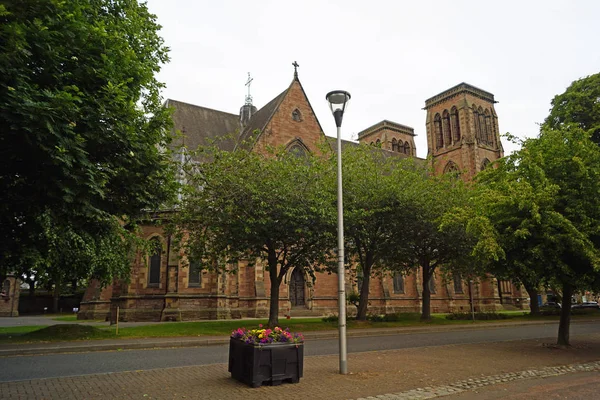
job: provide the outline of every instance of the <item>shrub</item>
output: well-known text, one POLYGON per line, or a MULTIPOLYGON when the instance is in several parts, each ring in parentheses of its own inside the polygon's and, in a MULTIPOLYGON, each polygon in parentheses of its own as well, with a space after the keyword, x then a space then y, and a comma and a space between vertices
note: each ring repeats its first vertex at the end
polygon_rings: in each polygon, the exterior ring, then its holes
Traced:
POLYGON ((389 314, 371 314, 367 315, 367 320, 371 321, 372 322, 396 322, 407 318, 402 318, 407 316, 405 315, 407 314, 395 313, 391 313, 389 314))
POLYGON ((339 319, 337 315, 327 315, 329 316, 322 317, 322 321, 325 322, 338 322, 339 319))
MULTIPOLYGON (((475 320, 497 320, 506 319, 510 318, 510 315, 493 312, 475 312, 475 320)), ((446 315, 445 319, 452 320, 472 320, 473 318, 472 313, 453 313, 446 315)))
POLYGON ((351 304, 358 308, 360 300, 360 296, 359 294, 355 292, 352 292, 347 295, 347 301, 351 304))
POLYGON ((366 318, 367 318, 368 321, 375 322, 384 322, 385 315, 379 314, 368 314, 366 318))

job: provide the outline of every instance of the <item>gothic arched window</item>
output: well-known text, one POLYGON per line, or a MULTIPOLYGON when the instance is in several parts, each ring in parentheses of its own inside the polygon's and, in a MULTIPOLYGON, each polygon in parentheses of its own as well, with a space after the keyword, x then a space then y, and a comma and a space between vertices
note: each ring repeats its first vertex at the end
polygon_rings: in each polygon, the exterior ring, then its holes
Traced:
POLYGON ((393 137, 392 142, 392 151, 397 151, 398 149, 398 143, 395 137, 394 139, 393 137))
POLYGON ((434 127, 436 142, 436 149, 438 149, 444 147, 444 143, 442 127, 442 122, 440 114, 436 114, 434 118, 434 127))
POLYGON ((404 150, 403 152, 408 155, 412 154, 410 152, 410 145, 408 141, 404 143, 404 150))
POLYGON ((485 136, 487 144, 492 145, 493 145, 493 137, 491 123, 491 117, 490 113, 488 109, 486 109, 484 113, 485 121, 485 136))
POLYGON ((443 139, 445 147, 451 146, 452 142, 452 138, 450 124, 450 115, 447 110, 443 111, 442 118, 443 139))
POLYGON ((288 153, 293 155, 297 157, 306 157, 308 153, 308 149, 299 141, 295 141, 293 144, 288 147, 288 153))
POLYGON ((376 145, 377 147, 381 147, 381 143, 380 139, 377 139, 376 141, 376 145))
POLYGON ((485 158, 481 164, 481 171, 485 170, 491 163, 489 159, 485 158))
POLYGON ((474 126, 475 136, 477 140, 480 140, 481 135, 480 132, 480 125, 479 114, 476 108, 474 108, 473 111, 473 118, 474 126))
POLYGON ((200 262, 196 261, 190 261, 189 268, 188 283, 188 287, 197 287, 201 286, 202 280, 202 266, 200 262))
POLYGON ((454 292, 458 294, 462 294, 463 292, 462 278, 461 278, 460 274, 454 274, 453 278, 454 284, 454 292))
POLYGON ((446 165, 443 172, 445 173, 443 174, 450 173, 457 174, 459 173, 459 169, 456 163, 452 161, 449 161, 446 165))
POLYGON ((479 138, 480 142, 485 142, 486 140, 485 127, 485 116, 482 108, 480 107, 478 108, 479 128, 479 138))
POLYGON ((405 292, 404 285, 404 277, 401 273, 397 272, 395 272, 393 276, 393 287, 394 293, 397 293, 402 294, 405 292))
POLYGON ((402 140, 399 140, 398 142, 397 151, 401 153, 404 151, 404 146, 402 140))
POLYGON ((460 126, 459 119, 458 111, 456 107, 452 107, 451 112, 451 129, 453 138, 452 138, 454 143, 456 143, 460 142, 461 138, 460 126))
POLYGON ((149 258, 149 269, 148 286, 155 286, 157 287, 160 283, 161 268, 162 246, 160 241, 156 238, 151 240, 151 244, 152 252, 149 258))

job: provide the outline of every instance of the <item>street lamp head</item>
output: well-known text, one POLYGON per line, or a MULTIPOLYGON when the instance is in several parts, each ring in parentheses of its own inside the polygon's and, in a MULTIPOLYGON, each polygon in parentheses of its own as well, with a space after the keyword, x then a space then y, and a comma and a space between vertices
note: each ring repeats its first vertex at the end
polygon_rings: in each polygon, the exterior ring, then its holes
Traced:
POLYGON ((342 120, 345 109, 351 97, 351 96, 348 92, 340 90, 330 91, 326 96, 326 98, 329 103, 330 108, 334 116, 336 123, 337 127, 341 127, 342 120))

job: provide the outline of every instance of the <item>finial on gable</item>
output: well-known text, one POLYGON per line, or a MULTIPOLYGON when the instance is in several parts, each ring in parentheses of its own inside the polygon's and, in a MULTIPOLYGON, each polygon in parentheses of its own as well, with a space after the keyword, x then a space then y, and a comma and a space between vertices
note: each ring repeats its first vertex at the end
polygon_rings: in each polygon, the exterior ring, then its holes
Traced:
POLYGON ((298 69, 299 65, 295 60, 292 64, 294 67, 294 78, 298 78, 297 67, 298 69))
POLYGON ((253 99, 250 93, 250 86, 253 80, 248 71, 248 78, 246 84, 244 85, 248 87, 248 92, 245 98, 245 104, 241 107, 240 112, 240 124, 242 128, 246 126, 249 122, 252 116, 256 113, 257 109, 252 104, 253 99))
POLYGON ((252 79, 249 71, 248 73, 248 78, 246 83, 245 84, 248 88, 248 93, 245 98, 245 104, 248 105, 252 105, 252 101, 253 99, 250 93, 250 86, 253 80, 253 77, 252 79))

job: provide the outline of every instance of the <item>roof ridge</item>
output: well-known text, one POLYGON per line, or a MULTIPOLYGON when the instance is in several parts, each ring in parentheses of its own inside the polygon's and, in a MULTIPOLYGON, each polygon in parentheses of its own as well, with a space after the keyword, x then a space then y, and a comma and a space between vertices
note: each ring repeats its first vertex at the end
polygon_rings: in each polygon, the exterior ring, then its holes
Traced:
POLYGON ((191 103, 178 100, 170 99, 166 99, 167 106, 170 102, 173 102, 188 105, 193 107, 200 108, 207 110, 221 113, 231 115, 229 116, 234 116, 239 117, 239 115, 237 114, 231 113, 224 111, 219 110, 212 108, 207 107, 194 104, 191 103))
POLYGON ((387 119, 384 119, 358 132, 358 138, 361 139, 369 135, 382 129, 387 128, 398 130, 404 133, 409 135, 416 136, 414 132, 414 128, 410 126, 395 122, 387 119))

